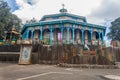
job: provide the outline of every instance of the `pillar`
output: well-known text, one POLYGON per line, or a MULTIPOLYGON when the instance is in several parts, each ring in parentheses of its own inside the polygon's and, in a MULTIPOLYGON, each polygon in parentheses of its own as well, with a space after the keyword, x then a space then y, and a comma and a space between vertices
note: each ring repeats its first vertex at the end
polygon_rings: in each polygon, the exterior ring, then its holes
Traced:
POLYGON ((82 44, 84 44, 84 30, 80 30, 82 31, 82 44))
POLYGON ((69 44, 69 29, 71 28, 67 27, 67 44, 69 44))
POLYGON ((75 29, 73 27, 72 30, 72 35, 73 45, 74 43, 74 33, 75 29))
POLYGON ((43 33, 42 35, 43 31, 42 26, 41 28, 40 31, 41 29, 40 34, 40 40, 43 40, 43 33))
POLYGON ((102 31, 102 44, 104 44, 104 35, 102 31))
POLYGON ((100 41, 100 32, 98 32, 99 38, 100 41))
POLYGON ((27 32, 25 31, 22 35, 22 39, 28 39, 27 32))
POLYGON ((63 35, 63 28, 61 28, 61 41, 62 43, 63 35))
POLYGON ((29 30, 27 30, 26 35, 26 39, 30 38, 29 37, 29 30))
POLYGON ((34 30, 31 30, 31 43, 34 43, 34 30))
POLYGON ((92 45, 92 33, 94 32, 90 31, 90 35, 91 43, 92 45))
POLYGON ((27 39, 27 31, 25 31, 24 34, 23 38, 26 39, 27 39))
POLYGON ((100 32, 98 32, 98 37, 99 35, 98 40, 98 46, 100 43, 101 37, 100 36, 100 32))
POLYGON ((51 27, 50 29, 50 45, 52 45, 52 41, 53 35, 52 31, 53 31, 51 27))
POLYGON ((30 31, 33 32, 31 34, 31 38, 34 39, 34 30, 30 31))

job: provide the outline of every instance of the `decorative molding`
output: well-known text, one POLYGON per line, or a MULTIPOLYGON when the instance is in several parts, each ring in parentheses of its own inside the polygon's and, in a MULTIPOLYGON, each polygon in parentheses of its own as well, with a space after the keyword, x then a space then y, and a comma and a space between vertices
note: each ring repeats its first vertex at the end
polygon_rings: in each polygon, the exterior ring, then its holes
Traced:
POLYGON ((60 28, 59 24, 52 26, 54 28, 60 28))
POLYGON ((95 28, 93 28, 93 31, 97 31, 97 29, 95 28))
POLYGON ((50 26, 46 25, 45 24, 44 29, 48 29, 49 27, 50 26))
POLYGON ((80 30, 81 28, 82 30, 82 26, 78 26, 80 30))
POLYGON ((32 26, 31 28, 30 26, 29 30, 33 30, 32 26))
POLYGON ((40 30, 40 27, 38 26, 34 28, 36 29, 34 30, 40 30))
POLYGON ((63 25, 65 26, 63 27, 68 27, 70 25, 67 23, 63 25))
POLYGON ((84 30, 89 30, 89 28, 88 27, 84 27, 84 30))

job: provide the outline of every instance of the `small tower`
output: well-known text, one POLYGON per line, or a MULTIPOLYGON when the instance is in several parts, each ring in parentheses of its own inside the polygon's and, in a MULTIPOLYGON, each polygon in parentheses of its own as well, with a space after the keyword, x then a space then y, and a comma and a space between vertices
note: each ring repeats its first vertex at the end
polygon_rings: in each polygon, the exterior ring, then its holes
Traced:
POLYGON ((65 5, 63 3, 62 6, 63 8, 58 11, 61 13, 67 13, 67 9, 64 8, 65 5))

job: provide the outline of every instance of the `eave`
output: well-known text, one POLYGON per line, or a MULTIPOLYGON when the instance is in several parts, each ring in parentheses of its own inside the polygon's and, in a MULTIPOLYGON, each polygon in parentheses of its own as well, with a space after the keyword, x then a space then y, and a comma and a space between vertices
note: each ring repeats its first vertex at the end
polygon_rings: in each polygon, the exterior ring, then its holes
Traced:
POLYGON ((57 20, 53 20, 45 21, 41 21, 36 23, 32 23, 26 24, 23 26, 22 33, 25 31, 23 30, 25 30, 29 27, 41 26, 48 25, 58 24, 69 23, 71 24, 84 26, 89 27, 95 28, 102 29, 106 30, 106 27, 105 26, 95 25, 97 24, 92 24, 84 22, 80 22, 75 20, 69 19, 61 19, 57 20))

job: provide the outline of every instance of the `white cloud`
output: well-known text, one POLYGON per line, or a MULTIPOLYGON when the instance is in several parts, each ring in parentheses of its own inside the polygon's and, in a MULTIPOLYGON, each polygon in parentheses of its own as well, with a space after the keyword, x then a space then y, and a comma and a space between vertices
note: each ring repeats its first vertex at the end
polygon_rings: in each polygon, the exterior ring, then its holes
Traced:
POLYGON ((21 18, 24 23, 26 20, 30 20, 31 19, 34 17, 38 20, 40 20, 42 16, 48 14, 52 14, 59 13, 58 11, 63 7, 60 5, 64 3, 65 4, 65 8, 67 8, 68 12, 74 14, 76 14, 82 16, 86 16, 91 13, 92 10, 95 9, 101 5, 101 1, 103 0, 16 0, 16 2, 19 7, 20 8, 12 13, 15 14, 20 18, 21 18), (32 5, 31 5, 26 2, 31 2, 32 5))
POLYGON ((102 23, 106 21, 107 22, 110 22, 119 17, 120 17, 120 11, 119 7, 120 9, 120 4, 119 0, 103 0, 102 3, 102 5, 97 8, 92 10, 91 12, 92 13, 88 15, 88 17, 93 24, 94 22, 97 23, 101 22, 102 23), (106 20, 107 18, 107 21, 106 20))

